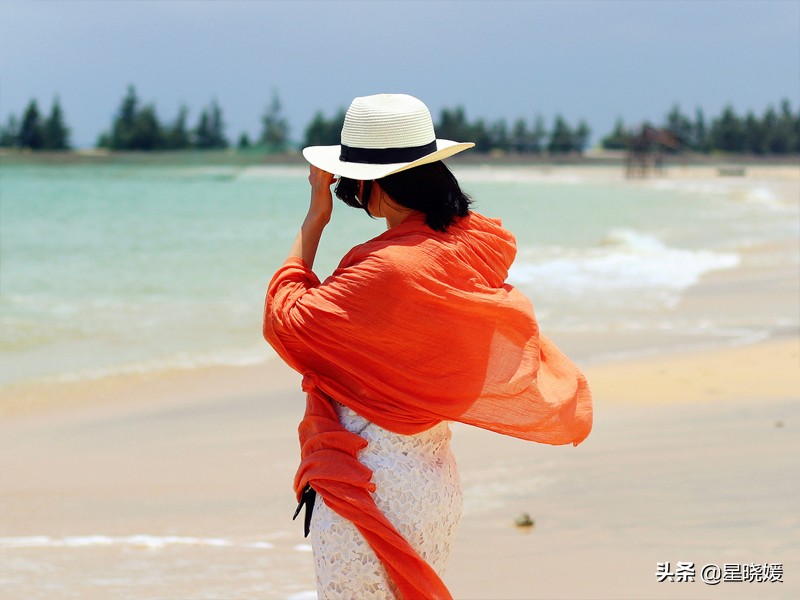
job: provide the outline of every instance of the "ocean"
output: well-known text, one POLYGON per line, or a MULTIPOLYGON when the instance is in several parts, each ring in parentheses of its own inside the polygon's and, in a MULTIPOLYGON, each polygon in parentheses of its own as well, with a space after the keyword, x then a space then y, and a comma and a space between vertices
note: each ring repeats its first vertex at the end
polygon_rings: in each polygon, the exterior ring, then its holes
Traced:
MULTIPOLYGON (((285 258, 308 205, 307 171, 304 167, 141 164, 0 164, 0 386, 23 382, 91 379, 120 374, 225 365, 253 365, 274 357, 261 335, 262 298, 271 275, 285 258)), ((746 268, 798 268, 800 231, 797 179, 687 176, 626 181, 618 168, 459 166, 453 168, 480 213, 499 218, 518 238, 519 253, 509 279, 532 298, 542 330, 578 360, 586 362, 667 350, 751 342, 800 327, 797 311, 775 310, 751 320, 736 312, 735 301, 706 312, 683 310, 684 300, 708 275, 746 268), (752 249, 766 249, 757 253, 760 266, 749 259, 752 249)), ((315 267, 321 278, 329 274, 349 247, 379 234, 385 225, 337 201, 332 221, 324 235, 315 267)))

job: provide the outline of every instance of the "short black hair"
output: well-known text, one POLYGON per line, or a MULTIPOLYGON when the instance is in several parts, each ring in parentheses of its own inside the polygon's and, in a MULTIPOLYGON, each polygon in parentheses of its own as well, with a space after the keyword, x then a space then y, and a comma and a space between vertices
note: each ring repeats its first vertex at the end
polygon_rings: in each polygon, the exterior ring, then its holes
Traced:
MULTIPOLYGON (((461 189, 457 179, 442 161, 436 161, 384 177, 377 180, 383 190, 396 202, 404 207, 424 212, 426 223, 432 230, 445 231, 457 218, 467 216, 472 200, 461 189)), ((358 199, 359 182, 356 180, 341 177, 335 189, 335 195, 352 207, 362 208, 369 214, 368 206, 371 182, 365 180, 361 200, 358 199)))

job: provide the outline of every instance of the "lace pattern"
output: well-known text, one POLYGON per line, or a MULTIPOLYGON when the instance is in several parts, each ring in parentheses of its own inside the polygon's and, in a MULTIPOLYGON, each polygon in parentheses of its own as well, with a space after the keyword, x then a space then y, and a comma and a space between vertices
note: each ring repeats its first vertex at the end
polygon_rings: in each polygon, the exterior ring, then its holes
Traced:
MULTIPOLYGON (((448 424, 444 422, 418 435, 400 435, 378 427, 343 405, 334 403, 341 423, 347 430, 357 433, 367 440, 368 446, 359 454, 359 460, 373 471, 373 481, 377 487, 374 497, 377 506, 420 555, 442 576, 450 553, 450 544, 461 518, 462 496, 456 464, 449 445, 451 434, 448 424)), ((380 561, 354 525, 328 508, 318 494, 312 518, 310 536, 316 571, 318 598, 327 600, 362 599, 386 600, 396 598, 397 592, 380 561)))

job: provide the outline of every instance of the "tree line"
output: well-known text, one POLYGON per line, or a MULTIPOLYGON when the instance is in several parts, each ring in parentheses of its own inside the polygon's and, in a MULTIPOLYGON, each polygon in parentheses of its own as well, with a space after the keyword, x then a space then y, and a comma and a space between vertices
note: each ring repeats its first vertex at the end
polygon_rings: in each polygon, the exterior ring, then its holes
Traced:
MULTIPOLYGON (((580 120, 576 127, 571 127, 561 115, 557 115, 550 131, 546 129, 543 117, 537 116, 531 125, 523 119, 517 119, 511 127, 502 119, 489 123, 482 119, 470 121, 467 117, 463 106, 442 109, 438 122, 434 123, 437 137, 450 140, 475 142, 475 151, 480 152, 516 152, 522 154, 540 154, 546 152, 553 154, 574 152, 582 153, 588 144, 591 131, 584 120, 580 120)), ((310 146, 338 144, 345 114, 344 109, 340 109, 335 115, 327 119, 321 111, 316 113, 305 131, 304 146, 310 146)))
POLYGON ((39 110, 37 100, 31 100, 23 114, 21 121, 11 114, 5 127, 0 128, 0 147, 12 147, 25 148, 33 150, 66 150, 70 148, 70 132, 65 124, 63 114, 58 96, 53 101, 49 115, 45 117, 39 110))
MULTIPOLYGON (((225 124, 221 107, 215 100, 202 109, 195 125, 191 127, 188 121, 189 107, 181 106, 173 121, 162 122, 158 115, 154 104, 142 102, 138 96, 134 86, 129 86, 112 121, 110 128, 99 135, 95 147, 121 151, 145 151, 203 149, 225 149, 231 145, 225 133, 225 124)), ((5 127, 0 128, 0 147, 6 147, 35 150, 70 150, 69 131, 64 124, 63 114, 57 98, 50 116, 45 121, 39 114, 36 100, 31 100, 21 122, 11 113, 5 127), (54 132, 62 132, 58 138, 54 132)), ((239 137, 237 145, 240 149, 258 147, 267 152, 285 152, 289 147, 289 122, 283 117, 281 105, 278 95, 274 94, 262 118, 262 133, 254 143, 245 132, 239 137)))
MULTIPOLYGON (((684 114, 679 105, 674 105, 659 128, 670 133, 677 142, 679 148, 702 153, 709 153, 714 151, 760 155, 776 155, 800 153, 800 111, 793 113, 788 99, 783 99, 779 111, 770 105, 760 117, 750 110, 743 116, 738 115, 732 106, 727 105, 719 116, 707 121, 702 110, 698 108, 693 118, 684 114)), ((622 119, 618 118, 612 132, 601 140, 601 146, 606 149, 627 149, 637 132, 634 128, 626 127, 622 119)), ((645 123, 642 127, 654 127, 653 123, 645 123)))
MULTIPOLYGON (((769 106, 760 117, 750 111, 740 117, 730 105, 720 115, 708 120, 701 109, 696 110, 693 118, 684 114, 678 105, 674 105, 659 127, 676 139, 678 148, 705 153, 716 151, 762 155, 800 153, 800 110, 794 113, 788 100, 783 100, 778 110, 769 106)), ((164 123, 159 117, 154 104, 142 102, 131 84, 123 98, 108 130, 100 134, 96 144, 100 149, 136 151, 203 149, 223 149, 231 146, 221 108, 215 100, 203 109, 192 127, 188 121, 189 110, 184 104, 173 119, 164 123)), ((504 118, 489 122, 483 119, 469 120, 463 105, 441 110, 435 129, 439 138, 474 141, 476 152, 507 154, 583 154, 592 131, 582 118, 573 126, 559 113, 555 116, 549 126, 540 114, 530 121, 519 118, 509 125, 504 118)), ((36 100, 31 100, 20 121, 12 113, 5 127, 0 128, 0 147, 26 148, 33 150, 70 150, 70 133, 57 97, 47 117, 40 113, 36 100)), ((289 126, 277 93, 273 94, 261 117, 261 132, 254 141, 243 132, 234 145, 241 150, 251 149, 268 153, 284 152, 290 149, 289 126)), ((319 110, 304 130, 302 145, 337 145, 346 112, 342 107, 328 118, 319 110)), ((640 128, 655 126, 647 122, 638 128, 627 126, 619 117, 612 131, 600 141, 604 149, 628 149, 640 128)))
MULTIPOLYGON (((522 154, 537 154, 582 153, 587 146, 591 132, 585 121, 581 119, 574 128, 560 115, 556 115, 551 130, 546 129, 544 118, 539 114, 531 124, 521 118, 517 119, 510 128, 505 120, 500 119, 488 124, 483 118, 470 122, 463 106, 443 109, 434 127, 438 137, 458 141, 471 141, 475 143, 475 151, 484 153, 497 152, 503 153, 514 152, 522 154)), ((305 131, 304 145, 331 145, 338 144, 345 115, 344 109, 340 109, 335 115, 327 119, 322 112, 317 112, 305 131)))
MULTIPOLYGON (((133 85, 129 87, 109 130, 100 134, 97 147, 113 150, 175 150, 198 149, 225 149, 231 145, 225 133, 225 125, 221 107, 214 99, 207 107, 202 109, 194 127, 188 125, 188 109, 185 105, 181 106, 175 118, 168 123, 160 123, 154 104, 142 104, 133 85)), ((257 144, 269 152, 282 152, 288 149, 288 122, 281 114, 281 105, 277 94, 273 94, 271 102, 262 118, 262 132, 257 144)), ((238 140, 238 148, 248 148, 254 144, 244 132, 238 140)))

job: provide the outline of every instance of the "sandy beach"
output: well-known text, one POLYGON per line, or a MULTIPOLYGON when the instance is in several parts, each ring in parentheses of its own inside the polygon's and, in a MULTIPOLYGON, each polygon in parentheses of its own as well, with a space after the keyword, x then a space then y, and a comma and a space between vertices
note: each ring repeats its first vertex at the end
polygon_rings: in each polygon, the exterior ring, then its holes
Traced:
MULTIPOLYGON (((517 599, 800 598, 800 354, 799 332, 789 327, 782 334, 733 346, 710 340, 708 347, 593 362, 584 367, 595 397, 595 427, 589 439, 577 448, 536 445, 455 424, 453 442, 465 493, 465 514, 445 580, 457 599, 517 599), (757 565, 761 574, 765 564, 782 566, 782 581, 703 583, 700 570, 706 565, 757 565), (657 581, 658 563, 693 563, 694 581, 657 581), (536 522, 531 528, 516 528, 514 521, 525 512, 536 522)), ((0 598, 251 599, 314 598, 312 557, 299 525, 290 520, 294 505, 291 483, 298 457, 296 428, 305 407, 298 376, 275 359, 264 364, 133 374, 84 381, 17 384, 0 388, 0 598)), ((700 316, 726 307, 744 318, 767 309, 794 315, 799 307, 796 264, 759 268, 760 248, 754 248, 739 268, 709 274, 682 299, 681 311, 700 316)), ((798 170, 782 167, 780 176, 796 187, 798 170)), ((716 177, 712 170, 692 178, 716 177)))
MULTIPOLYGON (((795 574, 800 566, 800 519, 797 514, 800 420, 800 343, 788 338, 750 346, 636 360, 587 369, 597 401, 596 429, 579 448, 537 446, 454 425, 454 441, 465 492, 465 514, 447 578, 455 598, 790 598, 799 591, 795 574), (698 568, 707 563, 782 563, 785 583, 749 583, 655 582, 656 562, 694 561, 698 568), (515 528, 514 519, 525 511, 536 521, 531 530, 515 528)), ((247 383, 232 393, 212 386, 213 379, 235 381, 232 373, 206 373, 204 378, 175 377, 166 392, 164 381, 139 382, 139 402, 129 399, 6 418, 0 424, 0 495, 3 518, 0 525, 0 581, 8 598, 284 598, 313 589, 313 568, 298 526, 289 520, 293 505, 290 487, 297 451, 294 429, 303 407, 295 376, 277 363, 237 374, 247 383)))

